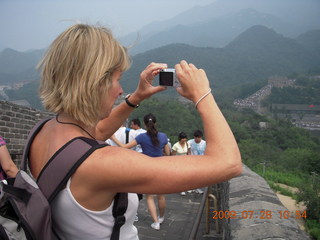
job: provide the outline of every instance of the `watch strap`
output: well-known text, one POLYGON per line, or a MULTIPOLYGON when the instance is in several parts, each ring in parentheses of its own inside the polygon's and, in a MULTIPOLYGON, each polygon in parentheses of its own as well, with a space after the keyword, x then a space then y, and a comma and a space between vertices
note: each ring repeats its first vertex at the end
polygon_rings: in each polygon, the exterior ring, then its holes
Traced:
POLYGON ((132 95, 130 94, 128 94, 125 98, 125 103, 126 101, 127 105, 133 108, 137 108, 141 105, 139 104, 135 105, 130 102, 128 98, 132 95))

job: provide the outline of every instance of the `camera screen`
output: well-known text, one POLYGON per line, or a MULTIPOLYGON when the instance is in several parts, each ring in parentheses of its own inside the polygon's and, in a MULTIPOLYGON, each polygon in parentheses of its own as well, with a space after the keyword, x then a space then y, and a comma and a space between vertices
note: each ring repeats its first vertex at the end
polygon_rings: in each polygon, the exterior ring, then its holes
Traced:
POLYGON ((166 86, 173 86, 173 80, 174 76, 172 75, 175 73, 171 72, 160 72, 159 81, 159 85, 166 86))

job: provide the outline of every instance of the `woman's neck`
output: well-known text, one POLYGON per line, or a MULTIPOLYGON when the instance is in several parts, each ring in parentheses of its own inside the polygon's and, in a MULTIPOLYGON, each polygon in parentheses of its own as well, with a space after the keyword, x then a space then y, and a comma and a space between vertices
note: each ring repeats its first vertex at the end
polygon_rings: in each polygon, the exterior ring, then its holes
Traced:
POLYGON ((83 134, 88 135, 90 138, 95 139, 95 129, 92 127, 87 126, 81 122, 65 114, 57 114, 56 116, 56 120, 59 124, 70 125, 79 128, 79 130, 82 130, 83 134))

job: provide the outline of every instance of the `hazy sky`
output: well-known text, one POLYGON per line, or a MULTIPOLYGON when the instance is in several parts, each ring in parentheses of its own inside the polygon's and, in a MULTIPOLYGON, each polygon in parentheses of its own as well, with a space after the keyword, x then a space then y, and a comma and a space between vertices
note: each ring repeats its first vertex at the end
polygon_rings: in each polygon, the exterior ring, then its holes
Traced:
POLYGON ((47 47, 57 35, 77 20, 83 23, 100 23, 111 28, 116 36, 121 36, 127 33, 139 30, 143 26, 151 22, 170 18, 181 12, 198 5, 206 5, 216 0, 117 0, 0 0, 0 49, 9 47, 19 51, 23 51, 31 49, 41 49, 47 47))

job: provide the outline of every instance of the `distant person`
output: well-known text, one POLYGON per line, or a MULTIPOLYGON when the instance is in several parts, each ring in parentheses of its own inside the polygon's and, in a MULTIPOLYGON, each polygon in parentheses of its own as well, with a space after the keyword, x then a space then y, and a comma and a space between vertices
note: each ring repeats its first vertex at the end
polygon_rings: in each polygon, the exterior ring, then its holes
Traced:
MULTIPOLYGON (((132 129, 125 127, 125 123, 123 123, 121 127, 114 133, 115 137, 120 141, 121 141, 121 143, 125 144, 134 140, 137 135, 136 131, 133 129, 132 129)), ((111 139, 107 139, 106 142, 107 143, 112 146, 119 146, 111 139)), ((131 148, 134 150, 135 150, 135 147, 131 148)))
POLYGON ((187 141, 188 141, 186 133, 182 132, 178 134, 178 142, 175 143, 172 147, 172 151, 171 155, 189 155, 191 154, 190 149, 190 145, 188 145, 187 141))
MULTIPOLYGON (((187 142, 187 137, 186 133, 182 132, 178 134, 178 137, 179 141, 175 143, 172 147, 171 155, 175 156, 176 155, 190 155, 190 146, 187 142)), ((186 192, 184 191, 180 193, 183 196, 187 195, 186 194, 186 192)))
MULTIPOLYGON (((152 114, 148 114, 144 116, 144 123, 147 129, 146 133, 139 134, 136 139, 131 142, 127 144, 123 144, 115 138, 112 138, 119 146, 127 148, 131 148, 139 144, 141 145, 142 149, 142 153, 151 157, 160 157, 164 155, 169 156, 170 154, 170 150, 168 144, 168 139, 165 133, 159 132, 156 127, 156 117, 152 114)), ((147 204, 150 214, 154 222, 150 225, 153 229, 160 230, 160 225, 164 220, 164 216, 166 203, 165 196, 161 194, 156 195, 158 200, 159 215, 157 215, 157 211, 156 206, 154 199, 155 195, 153 194, 147 194, 146 196, 147 204)))
POLYGON ((188 144, 190 145, 191 153, 193 155, 204 155, 206 148, 206 142, 207 141, 203 140, 203 132, 200 130, 195 130, 193 136, 195 137, 192 139, 188 140, 188 144))
MULTIPOLYGON (((206 148, 206 141, 202 139, 203 137, 203 132, 200 130, 195 130, 193 136, 195 137, 192 139, 188 140, 188 143, 190 147, 191 151, 191 155, 204 155, 206 148)), ((199 188, 195 190, 194 191, 200 194, 204 193, 203 192, 203 190, 199 188)))
POLYGON ((16 175, 18 171, 18 169, 14 162, 13 161, 6 146, 6 143, 2 136, 0 136, 0 172, 2 172, 1 176, 2 175, 0 180, 3 180, 7 178, 14 178, 16 175))
MULTIPOLYGON (((132 119, 130 123, 130 128, 134 129, 135 130, 137 135, 141 134, 146 132, 146 130, 142 128, 141 127, 141 123, 139 119, 137 118, 133 119, 132 119)), ((135 148, 136 151, 142 153, 142 149, 140 144, 138 144, 135 148)))

